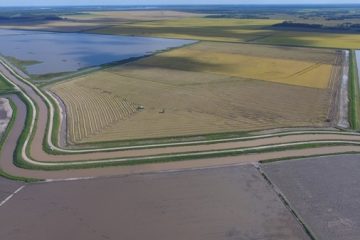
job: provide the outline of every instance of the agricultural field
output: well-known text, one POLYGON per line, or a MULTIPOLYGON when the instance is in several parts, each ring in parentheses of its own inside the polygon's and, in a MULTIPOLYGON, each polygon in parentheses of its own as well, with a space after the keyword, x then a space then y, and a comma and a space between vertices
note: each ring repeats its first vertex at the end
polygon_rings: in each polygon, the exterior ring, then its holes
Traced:
POLYGON ((285 195, 291 206, 309 228, 317 240, 352 240, 357 239, 360 235, 360 229, 359 225, 360 219, 359 211, 360 205, 359 199, 360 197, 359 184, 360 180, 359 173, 360 166, 359 155, 343 155, 339 156, 333 156, 319 157, 263 164, 262 167, 268 177, 280 190, 285 195))
MULTIPOLYGON (((10 22, 6 21, 0 24, 2 28, 37 30, 68 32, 83 32, 107 34, 144 36, 188 39, 195 40, 248 43, 255 43, 275 45, 315 47, 349 49, 356 49, 360 48, 360 35, 356 33, 337 31, 335 27, 342 24, 351 22, 356 27, 359 21, 356 19, 327 21, 321 14, 321 12, 316 12, 319 16, 314 15, 308 12, 312 17, 305 19, 300 18, 305 12, 298 13, 276 14, 272 14, 266 19, 261 19, 262 13, 255 14, 256 17, 247 19, 248 14, 244 13, 244 17, 239 16, 234 13, 229 15, 214 14, 204 11, 194 12, 183 10, 165 10, 139 11, 81 11, 75 14, 61 14, 57 16, 58 20, 46 21, 10 22), (328 27, 334 27, 334 29, 327 32, 320 29, 316 29, 286 28, 282 29, 273 27, 274 25, 282 23, 285 19, 299 23, 309 24, 316 22, 328 27)), ((332 14, 327 12, 327 18, 332 14)))
POLYGON ((276 31, 264 38, 257 39, 252 42, 257 43, 263 44, 282 45, 294 45, 301 46, 320 47, 325 48, 352 49, 356 49, 360 48, 360 34, 348 34, 316 32, 294 31, 276 31))
POLYGON ((103 11, 83 12, 77 15, 64 15, 63 17, 68 20, 74 21, 87 22, 89 21, 99 23, 107 22, 114 23, 122 22, 147 21, 166 20, 187 18, 194 17, 200 17, 207 16, 204 14, 199 14, 195 13, 185 12, 166 10, 154 10, 150 11, 140 10, 136 10, 132 11, 103 11))
POLYGON ((0 238, 9 240, 24 239, 30 236, 34 239, 50 239, 54 240, 73 239, 97 240, 102 239, 171 239, 175 240, 192 239, 218 240, 223 239, 255 239, 278 240, 309 240, 308 236, 271 188, 253 166, 239 166, 233 167, 171 173, 147 174, 97 179, 71 182, 65 181, 37 184, 29 184, 7 204, 0 208, 0 224, 3 228, 0 232, 0 238))
POLYGON ((335 118, 334 110, 335 106, 334 93, 338 82, 341 65, 341 52, 332 50, 279 47, 239 44, 202 42, 187 47, 169 51, 131 63, 107 69, 72 79, 52 86, 51 90, 63 100, 66 106, 68 126, 68 141, 75 144, 82 143, 192 135, 226 132, 236 132, 283 127, 313 126, 314 127, 329 126, 335 118))
POLYGON ((149 36, 171 38, 191 39, 213 41, 236 42, 246 42, 265 37, 269 35, 267 30, 263 29, 281 21, 276 20, 241 19, 222 19, 198 18, 187 18, 171 20, 165 20, 141 22, 133 22, 116 25, 93 30, 90 32, 100 33, 145 36, 149 36))
POLYGON ((184 18, 184 19, 126 23, 92 30, 91 32, 111 34, 139 35, 146 36, 151 36, 189 39, 213 41, 259 43, 274 45, 299 46, 333 48, 338 48, 342 49, 346 48, 355 49, 360 48, 360 35, 348 33, 327 33, 323 32, 275 30, 270 26, 282 22, 281 20, 271 19, 231 19, 221 18, 217 19, 209 18, 184 18))

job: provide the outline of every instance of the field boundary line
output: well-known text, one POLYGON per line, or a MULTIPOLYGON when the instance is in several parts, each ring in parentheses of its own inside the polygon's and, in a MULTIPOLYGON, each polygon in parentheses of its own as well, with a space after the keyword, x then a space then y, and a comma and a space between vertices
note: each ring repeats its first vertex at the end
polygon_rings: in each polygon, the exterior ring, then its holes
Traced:
POLYGON ((0 203, 0 207, 4 206, 9 200, 10 200, 18 193, 23 189, 24 189, 26 185, 23 185, 17 189, 5 199, 1 202, 0 203))

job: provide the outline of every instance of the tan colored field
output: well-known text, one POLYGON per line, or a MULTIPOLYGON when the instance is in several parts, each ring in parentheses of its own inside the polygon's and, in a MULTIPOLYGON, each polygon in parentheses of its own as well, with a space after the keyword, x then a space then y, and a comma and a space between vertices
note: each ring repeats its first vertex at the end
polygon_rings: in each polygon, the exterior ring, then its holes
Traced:
POLYGON ((64 100, 68 110, 69 135, 71 142, 76 143, 189 135, 199 135, 209 133, 243 131, 281 127, 304 126, 325 126, 330 107, 330 98, 332 91, 328 86, 331 71, 337 55, 333 50, 306 49, 248 45, 244 44, 200 43, 189 47, 159 54, 139 61, 90 74, 53 86, 52 90, 64 100), (132 107, 132 113, 125 116, 119 113, 115 118, 115 113, 123 109, 117 105, 108 103, 115 99, 121 103, 126 100, 132 107), (144 110, 139 110, 137 106, 144 106, 144 110), (113 116, 108 116, 107 112, 112 112, 113 116), (269 69, 260 72, 265 66, 269 69), (299 72, 304 74, 299 77, 299 72), (318 67, 308 68, 314 65, 318 67))
POLYGON ((193 17, 202 17, 206 15, 200 14, 181 12, 176 11, 160 10, 142 11, 138 11, 108 11, 100 12, 102 11, 94 12, 84 12, 84 14, 78 15, 69 15, 64 17, 70 20, 81 21, 86 21, 107 22, 130 21, 146 21, 176 19, 186 18, 193 17))

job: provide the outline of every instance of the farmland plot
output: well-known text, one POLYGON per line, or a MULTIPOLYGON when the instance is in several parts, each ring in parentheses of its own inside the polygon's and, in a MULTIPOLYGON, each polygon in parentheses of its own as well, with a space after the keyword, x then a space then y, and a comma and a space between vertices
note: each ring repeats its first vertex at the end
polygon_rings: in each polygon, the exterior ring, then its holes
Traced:
POLYGON ((360 235, 360 229, 359 225, 360 219, 359 211, 360 205, 360 190, 359 185, 360 181, 359 172, 360 166, 359 155, 343 155, 339 156, 332 156, 318 157, 265 164, 262 167, 265 172, 270 179, 281 191, 286 197, 292 207, 298 214, 314 235, 316 239, 323 240, 351 240, 358 239, 360 235))
POLYGON ((251 166, 236 166, 238 167, 209 169, 174 173, 165 173, 127 176, 111 178, 100 178, 82 181, 66 181, 38 184, 30 184, 10 201, 0 209, 0 222, 1 226, 0 238, 9 240, 26 239, 29 235, 38 240, 84 239, 88 240, 111 239, 163 239, 182 240, 186 239, 209 240, 261 239, 272 240, 309 240, 309 238, 295 219, 255 168, 251 166), (43 219, 35 222, 34 219, 43 219))
POLYGON ((192 135, 226 132, 235 132, 284 127, 310 126, 315 127, 330 126, 336 114, 334 102, 341 62, 341 54, 333 50, 306 49, 217 43, 200 43, 192 46, 163 53, 131 63, 93 73, 53 86, 51 90, 63 99, 67 107, 69 128, 68 132, 71 143, 79 143, 192 135), (105 102, 111 99, 125 99, 130 105, 133 112, 125 117, 111 117, 105 120, 106 112, 123 111, 118 107, 105 102), (81 110, 86 104, 90 105, 87 110, 81 110), (76 99, 71 96, 80 95, 76 99), (101 121, 107 124, 100 125, 101 121))

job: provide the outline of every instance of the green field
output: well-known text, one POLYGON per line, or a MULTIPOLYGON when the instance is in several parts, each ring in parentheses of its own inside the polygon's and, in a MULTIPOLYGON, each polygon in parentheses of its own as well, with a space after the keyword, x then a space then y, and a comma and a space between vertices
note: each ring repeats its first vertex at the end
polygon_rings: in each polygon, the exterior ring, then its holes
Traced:
POLYGON ((10 91, 14 89, 12 85, 7 82, 1 75, 0 77, 0 94, 9 92, 10 91))

